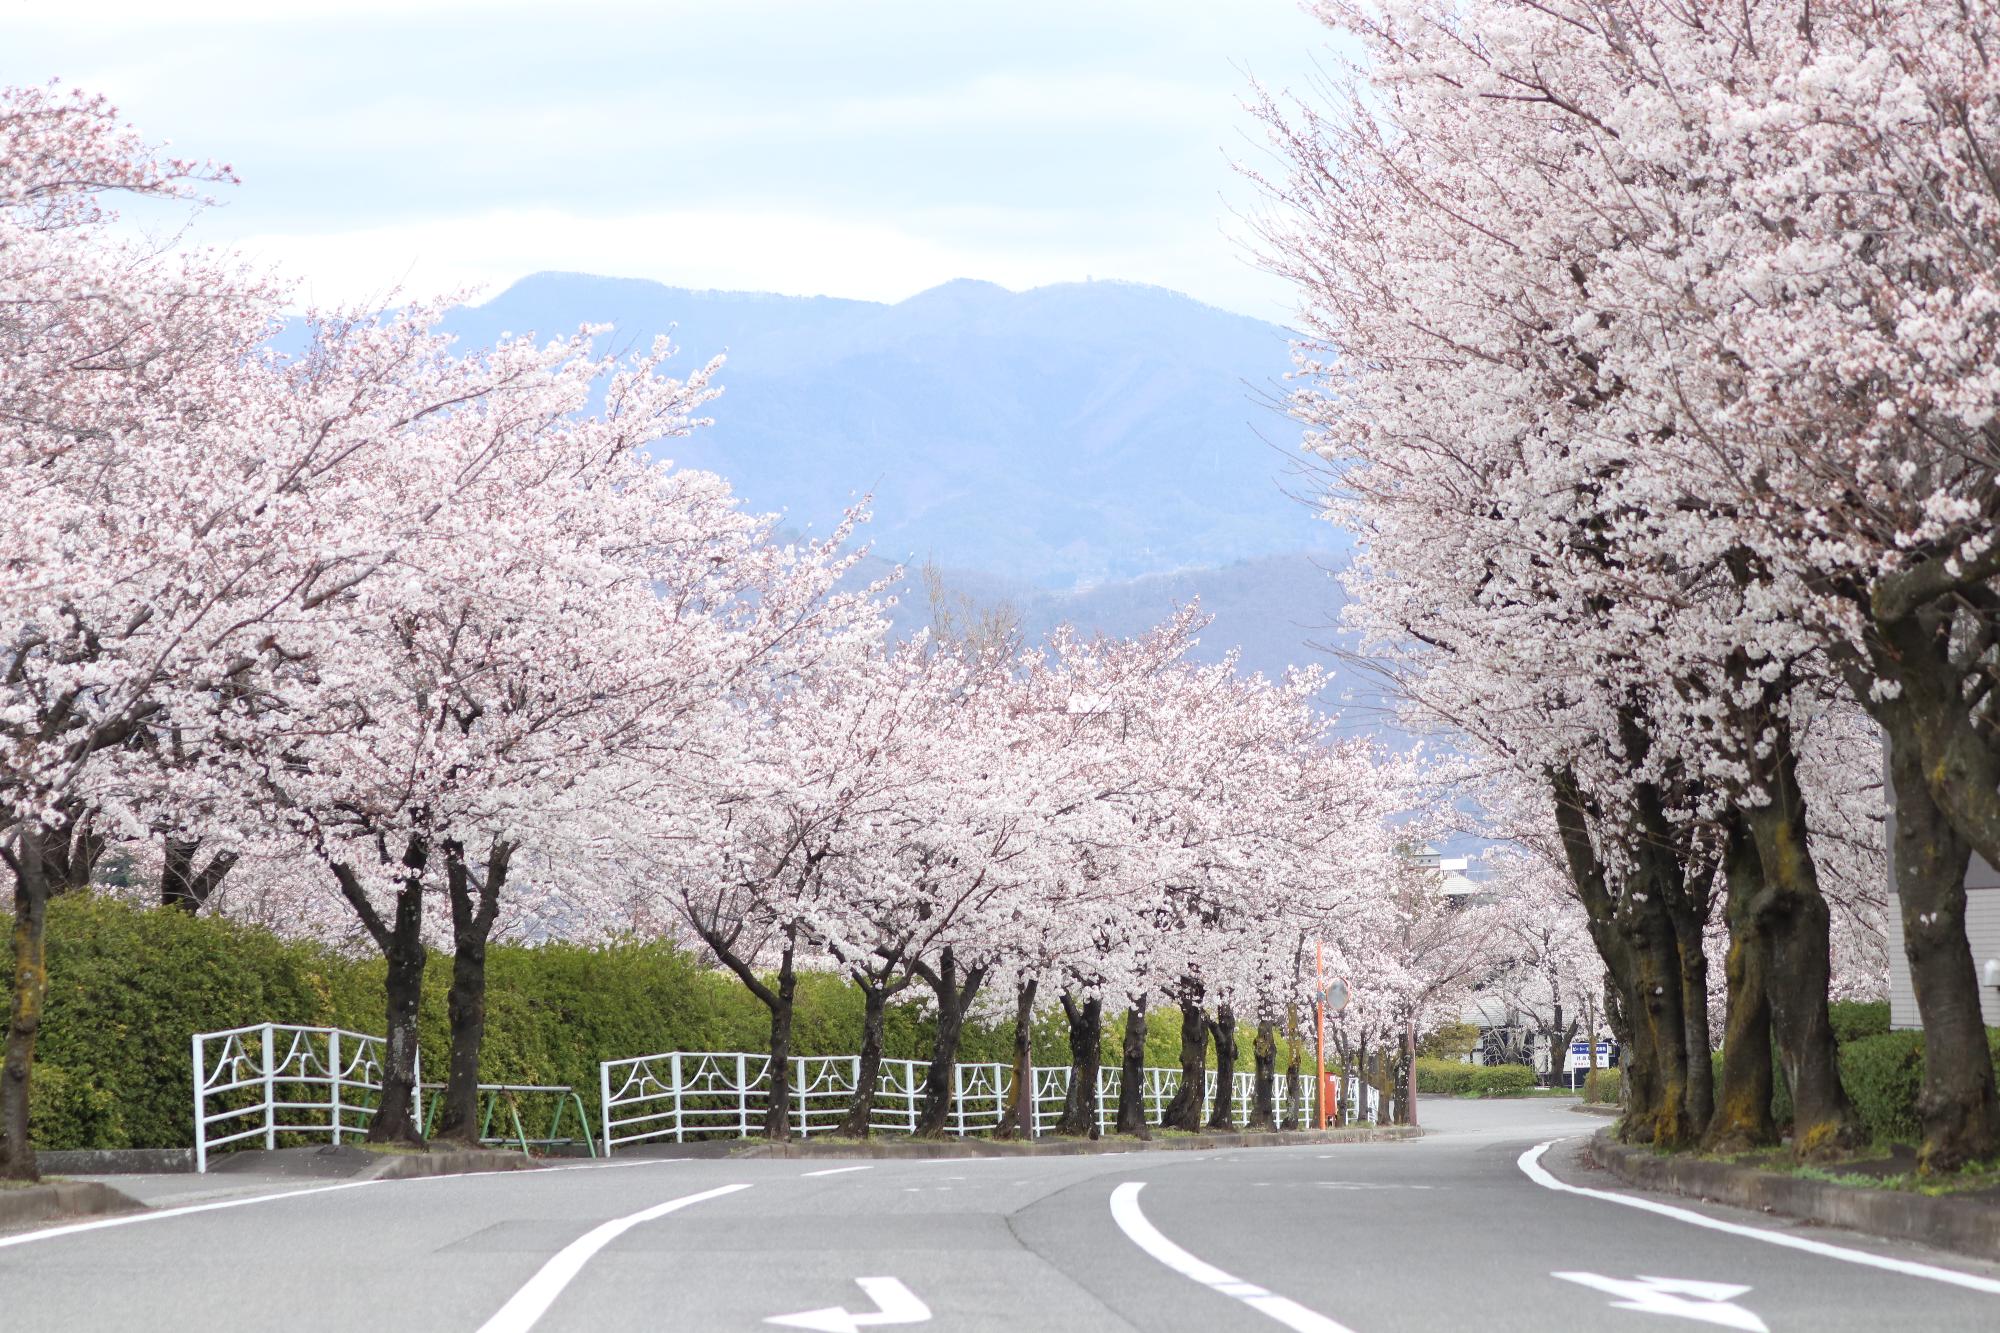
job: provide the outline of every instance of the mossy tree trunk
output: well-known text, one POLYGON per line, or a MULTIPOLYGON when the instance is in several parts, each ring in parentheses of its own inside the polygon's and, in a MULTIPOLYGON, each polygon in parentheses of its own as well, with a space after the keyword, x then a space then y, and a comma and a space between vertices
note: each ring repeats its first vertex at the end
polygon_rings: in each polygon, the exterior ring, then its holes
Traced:
POLYGON ((1055 1128, 1057 1134, 1094 1139, 1100 1137, 1098 1079, 1101 1062, 1102 1021, 1102 999, 1094 995, 1079 1001, 1066 990, 1060 999, 1068 1022, 1069 1045, 1071 1056, 1070 1078, 1062 1114, 1055 1128))
POLYGON ((1769 997, 1772 1030, 1794 1106, 1793 1154, 1808 1161, 1851 1150, 1863 1139, 1859 1120, 1840 1081, 1836 1046, 1827 1005, 1831 973, 1830 916, 1809 848, 1804 797, 1797 780, 1796 759, 1788 743, 1781 743, 1767 775, 1768 803, 1743 812, 1763 871, 1753 910, 1769 947, 1769 997))
POLYGON ((366 1138, 369 1143, 421 1147, 425 1142, 417 1119, 418 1021, 423 979, 428 956, 422 933, 426 870, 432 849, 424 835, 412 834, 406 842, 400 865, 402 880, 393 903, 393 917, 387 921, 375 907, 357 873, 347 865, 333 866, 336 882, 385 960, 385 1037, 379 1098, 366 1138))
POLYGON ((1289 1058, 1286 1075, 1287 1094, 1286 1103, 1288 1112, 1281 1125, 1282 1130, 1293 1131, 1301 1129, 1304 1104, 1302 1097, 1301 1041, 1297 1003, 1288 1003, 1286 1007, 1286 1033, 1289 1058))
POLYGON ((1277 1131, 1276 1104, 1277 1026, 1274 1019, 1264 1018, 1259 1021, 1253 1043, 1254 1070, 1252 1104, 1245 1129, 1269 1132, 1277 1131))
POLYGON ((1127 1010, 1122 1038, 1119 1094, 1114 1125, 1115 1133, 1149 1140, 1151 1136, 1145 1108, 1145 1052, 1147 1032, 1147 996, 1141 995, 1127 1010))
POLYGON ((1724 862, 1730 944, 1725 967, 1727 999, 1721 1087, 1703 1146, 1711 1152, 1736 1153, 1776 1144, 1779 1136, 1771 1112, 1773 1089, 1769 1000, 1769 948, 1758 926, 1754 907, 1762 876, 1761 862, 1741 814, 1734 813, 1726 820, 1724 862))
POLYGON ((1226 1003, 1218 1006, 1213 1028, 1216 1051, 1216 1093, 1207 1123, 1207 1128, 1234 1130, 1234 1078, 1237 1055, 1236 1016, 1232 1006, 1226 1003))
POLYGON ((1980 1005, 1978 979, 1966 929, 1966 874, 1972 850, 1936 805, 1914 743, 1891 735, 1888 764, 1896 819, 1891 849, 1904 946, 1925 1040, 1924 1074, 1916 1108, 1924 1131, 1919 1163, 1926 1172, 1948 1170, 2000 1153, 2000 1103, 1980 1005))
POLYGON ((1012 1088, 994 1137, 1005 1139, 1032 1139, 1035 1135, 1035 1103, 1032 1056, 1032 1024, 1038 981, 1032 978, 1017 984, 1012 1057, 1012 1088))
POLYGON ((1189 978, 1183 984, 1179 1004, 1182 1019, 1180 1051, 1180 1083, 1162 1118, 1163 1127, 1193 1132, 1201 1129, 1205 1090, 1208 1025, 1200 983, 1189 978))
POLYGON ((475 874, 461 842, 452 839, 444 843, 454 942, 453 975, 447 1003, 450 1034, 449 1067, 436 1138, 470 1146, 479 1146, 478 1089, 486 1022, 486 954, 514 849, 511 843, 496 839, 489 847, 483 873, 475 874))
POLYGON ((981 964, 961 970, 954 949, 948 945, 942 950, 936 967, 920 959, 912 964, 914 971, 931 987, 936 1001, 937 1025, 931 1058, 926 1073, 923 1103, 916 1132, 919 1137, 944 1137, 954 1095, 953 1078, 965 1020, 991 965, 981 964))

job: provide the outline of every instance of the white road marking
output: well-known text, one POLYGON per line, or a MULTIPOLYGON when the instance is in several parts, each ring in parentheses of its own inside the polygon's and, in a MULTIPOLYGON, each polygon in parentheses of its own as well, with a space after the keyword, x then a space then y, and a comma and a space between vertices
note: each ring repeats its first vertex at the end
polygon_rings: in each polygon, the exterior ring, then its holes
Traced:
POLYGON ((1540 1157, 1560 1140, 1551 1140, 1523 1153, 1517 1162, 1521 1170, 1537 1184, 1554 1191, 1590 1197, 1674 1218, 1697 1226, 1855 1264, 1941 1282, 1991 1294, 2000 1294, 2000 1280, 1907 1260, 1870 1253, 1786 1233, 1737 1224, 1641 1197, 1570 1185, 1559 1180, 1540 1165, 1540 1157))
POLYGON ((830 1176, 873 1169, 872 1164, 823 1169, 803 1173, 805 1178, 821 1177, 830 1176))
POLYGON ((1580 1284, 1620 1298, 1612 1308, 1688 1319, 1756 1333, 1770 1333, 1766 1324, 1754 1313, 1733 1302, 1752 1288, 1743 1285, 1643 1276, 1628 1280, 1584 1272, 1553 1272, 1552 1277, 1580 1284))
POLYGON ((533 1326, 592 1256, 630 1228, 692 1205, 749 1188, 749 1184, 733 1184, 677 1198, 630 1215, 601 1224, 569 1244, 549 1260, 500 1310, 481 1326, 479 1333, 524 1333, 533 1326))
POLYGON ((75 1234, 292 1198, 390 1183, 386 1181, 369 1180, 348 1182, 302 1189, 262 1194, 165 1209, 137 1212, 89 1221, 69 1224, 8 1237, 0 1237, 0 1249, 75 1234))
POLYGON ((1127 1182, 1114 1189, 1110 1202, 1112 1215, 1124 1234, 1149 1255, 1179 1274, 1241 1302, 1299 1333, 1352 1333, 1346 1327, 1293 1301, 1230 1275, 1189 1253, 1164 1236, 1147 1220, 1137 1202, 1144 1182, 1127 1182))
POLYGON ((795 1314, 767 1317, 765 1323, 815 1330, 825 1333, 857 1333, 861 1328, 926 1322, 932 1318, 931 1309, 899 1280, 890 1275, 854 1279, 878 1308, 874 1311, 853 1314, 843 1307, 829 1307, 795 1314))

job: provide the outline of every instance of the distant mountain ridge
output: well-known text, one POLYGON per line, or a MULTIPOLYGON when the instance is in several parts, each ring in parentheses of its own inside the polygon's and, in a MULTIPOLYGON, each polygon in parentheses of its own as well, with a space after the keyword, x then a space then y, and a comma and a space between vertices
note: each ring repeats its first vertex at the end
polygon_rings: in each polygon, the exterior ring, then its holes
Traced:
POLYGON ((789 525, 825 531, 849 498, 872 491, 876 516, 867 538, 885 559, 927 559, 1051 592, 1298 551, 1339 552, 1338 536, 1285 493, 1298 428, 1274 410, 1290 360, 1285 330, 1157 288, 1114 282, 1071 283, 1018 292, 970 279, 947 283, 892 305, 846 299, 680 289, 638 280, 543 272, 520 281, 486 303, 452 312, 447 327, 475 345, 507 333, 561 336, 588 322, 614 325, 613 346, 641 346, 670 331, 686 368, 727 353, 713 424, 673 450, 677 461, 722 472, 753 508, 785 511, 789 525))

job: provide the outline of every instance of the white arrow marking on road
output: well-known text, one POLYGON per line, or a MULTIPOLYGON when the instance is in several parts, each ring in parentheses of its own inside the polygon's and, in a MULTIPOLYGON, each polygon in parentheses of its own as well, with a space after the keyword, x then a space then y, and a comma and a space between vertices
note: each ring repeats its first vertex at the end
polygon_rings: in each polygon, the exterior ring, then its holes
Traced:
POLYGON ((1620 1298, 1612 1307, 1682 1318, 1758 1333, 1769 1333, 1766 1324, 1752 1312, 1732 1302, 1752 1288, 1743 1285, 1645 1276, 1629 1279, 1620 1279, 1584 1272, 1554 1272, 1552 1277, 1585 1285, 1620 1298))
POLYGON ((888 1325, 921 1323, 932 1319, 931 1310, 897 1278, 886 1276, 856 1278, 857 1283, 879 1309, 857 1314, 840 1307, 829 1307, 795 1314, 767 1317, 766 1323, 821 1331, 821 1333, 857 1333, 861 1328, 888 1325))

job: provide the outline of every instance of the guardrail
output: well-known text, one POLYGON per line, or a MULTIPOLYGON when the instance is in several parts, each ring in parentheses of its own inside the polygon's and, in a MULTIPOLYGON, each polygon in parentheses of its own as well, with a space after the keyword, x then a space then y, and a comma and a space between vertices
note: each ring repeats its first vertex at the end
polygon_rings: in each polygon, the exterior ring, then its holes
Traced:
MULTIPOLYGON (((210 1152, 261 1138, 264 1149, 277 1149, 281 1134, 329 1139, 333 1144, 365 1137, 379 1100, 384 1038, 340 1029, 278 1024, 260 1024, 191 1036, 196 1172, 205 1172, 210 1152)), ((580 1096, 568 1085, 481 1084, 482 1112, 481 1141, 490 1144, 518 1143, 522 1150, 580 1142, 592 1157, 598 1155, 587 1110, 580 1096), (530 1137, 521 1118, 522 1097, 555 1098, 545 1137, 530 1137), (495 1134, 495 1125, 503 1109, 513 1132, 495 1134), (564 1120, 573 1112, 578 1137, 563 1136, 564 1120)), ((413 1114, 428 1134, 441 1101, 433 1097, 426 1112, 424 1094, 441 1092, 443 1085, 422 1082, 419 1051, 413 1114)))
MULTIPOLYGON (((600 1140, 608 1157, 617 1147, 659 1140, 678 1142, 707 1137, 746 1138, 761 1133, 769 1084, 769 1056, 744 1052, 669 1052, 600 1063, 600 1140)), ((859 1072, 858 1056, 793 1057, 788 1121, 792 1131, 806 1137, 831 1131, 843 1121, 854 1100, 859 1072)), ((996 1130, 1013 1095, 1013 1071, 1009 1065, 972 1063, 955 1066, 945 1130, 960 1137, 996 1130)), ((870 1129, 914 1133, 921 1109, 927 1065, 919 1061, 884 1059, 878 1066, 870 1129)), ((1036 1135, 1049 1133, 1060 1119, 1072 1071, 1068 1065, 1032 1067, 1032 1121, 1036 1135)), ((1141 1092, 1149 1122, 1157 1124, 1181 1083, 1179 1069, 1147 1066, 1141 1092)), ((1114 1128, 1122 1070, 1107 1065, 1099 1069, 1097 1118, 1100 1134, 1114 1128)), ((1237 1071, 1233 1081, 1232 1121, 1247 1125, 1252 1109, 1254 1074, 1237 1071)), ((1275 1086, 1276 1111, 1281 1120, 1292 1111, 1286 1081, 1281 1076, 1275 1086)), ((1213 1108, 1216 1082, 1212 1070, 1207 1079, 1204 1116, 1213 1108)), ((1310 1119, 1310 1089, 1302 1079, 1303 1119, 1310 1119)), ((1351 1095, 1359 1097, 1363 1084, 1350 1079, 1351 1095)), ((1370 1100, 1367 1119, 1374 1120, 1375 1104, 1370 1100)))
POLYGON ((339 1029, 268 1023, 193 1035, 191 1045, 194 1080, 195 1159, 197 1172, 204 1172, 210 1150, 261 1137, 267 1150, 277 1148, 279 1134, 326 1136, 337 1146, 343 1138, 364 1136, 379 1093, 383 1038, 339 1029))

